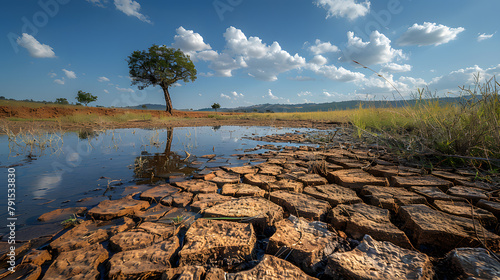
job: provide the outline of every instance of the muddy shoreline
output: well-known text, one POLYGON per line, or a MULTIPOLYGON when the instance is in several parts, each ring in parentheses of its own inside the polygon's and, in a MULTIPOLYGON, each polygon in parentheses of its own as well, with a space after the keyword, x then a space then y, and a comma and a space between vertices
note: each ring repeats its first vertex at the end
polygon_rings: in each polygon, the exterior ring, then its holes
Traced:
POLYGON ((102 130, 126 128, 157 128, 159 129, 171 127, 185 127, 214 126, 262 126, 279 127, 302 128, 312 128, 325 130, 332 129, 340 125, 349 125, 326 121, 286 120, 263 120, 241 119, 222 119, 222 120, 211 118, 187 118, 183 119, 178 119, 161 122, 159 121, 149 121, 137 120, 125 122, 105 123, 59 123, 55 121, 11 121, 4 119, 0 119, 0 127, 4 128, 0 133, 5 133, 5 127, 15 133, 24 131, 37 130, 52 132, 67 131, 97 130, 102 130))

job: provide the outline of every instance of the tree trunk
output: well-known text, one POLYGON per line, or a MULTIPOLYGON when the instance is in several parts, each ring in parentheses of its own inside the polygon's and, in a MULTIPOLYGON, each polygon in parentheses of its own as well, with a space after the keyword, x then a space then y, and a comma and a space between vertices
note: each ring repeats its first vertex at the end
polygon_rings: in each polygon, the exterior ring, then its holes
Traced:
POLYGON ((172 115, 172 104, 167 85, 162 85, 162 88, 163 90, 166 103, 166 112, 172 115))

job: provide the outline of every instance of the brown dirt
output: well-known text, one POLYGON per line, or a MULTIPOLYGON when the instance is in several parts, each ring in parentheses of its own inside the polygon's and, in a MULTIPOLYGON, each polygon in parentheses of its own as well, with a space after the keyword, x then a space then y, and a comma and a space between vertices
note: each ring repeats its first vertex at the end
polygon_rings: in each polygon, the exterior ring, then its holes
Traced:
MULTIPOLYGON (((182 111, 174 110, 172 116, 164 111, 154 110, 121 109, 115 108, 79 107, 66 107, 46 106, 37 108, 33 108, 20 106, 0 106, 0 126, 5 129, 7 128, 14 132, 31 129, 40 129, 50 131, 60 130, 71 131, 86 129, 140 128, 154 128, 177 127, 200 126, 225 126, 229 125, 248 126, 302 127, 325 129, 340 125, 337 123, 331 123, 322 121, 272 120, 236 119, 217 119, 209 117, 215 112, 182 111), (63 117, 77 115, 116 116, 130 113, 141 114, 151 114, 154 120, 131 120, 123 122, 94 122, 78 123, 62 122, 58 120, 63 117), (164 121, 158 120, 161 117, 173 117, 164 121), (14 118, 25 119, 21 121, 14 121, 9 119, 14 118)), ((217 112, 218 115, 239 115, 242 113, 235 113, 217 112)), ((0 131, 1 134, 6 131, 0 131)))

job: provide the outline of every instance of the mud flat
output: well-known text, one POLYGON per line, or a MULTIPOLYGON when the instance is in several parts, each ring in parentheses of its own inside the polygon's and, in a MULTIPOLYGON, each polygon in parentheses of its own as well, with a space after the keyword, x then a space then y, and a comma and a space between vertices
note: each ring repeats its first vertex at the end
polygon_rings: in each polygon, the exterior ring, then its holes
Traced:
MULTIPOLYGON (((202 172, 185 181, 137 188, 123 193, 123 197, 99 201, 85 208, 58 209, 40 216, 43 222, 58 221, 66 214, 80 215, 70 228, 37 237, 17 245, 17 272, 11 273, 4 267, 1 276, 7 279, 162 279, 433 279, 500 279, 500 240, 498 223, 500 202, 497 186, 484 182, 477 182, 475 177, 456 173, 452 170, 430 172, 405 165, 380 149, 373 149, 360 144, 334 148, 303 146, 268 147, 267 151, 259 154, 237 154, 231 156, 259 161, 259 164, 214 168, 202 172)), ((275 141, 305 141, 303 136, 294 139, 289 135, 267 137, 275 141)), ((8 245, 2 242, 2 265, 6 263, 8 245)))

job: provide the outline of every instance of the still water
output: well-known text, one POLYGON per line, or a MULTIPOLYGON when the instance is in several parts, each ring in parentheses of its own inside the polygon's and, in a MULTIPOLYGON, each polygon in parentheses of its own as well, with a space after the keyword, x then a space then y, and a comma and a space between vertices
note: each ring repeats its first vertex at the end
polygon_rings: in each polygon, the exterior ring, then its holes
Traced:
MULTIPOLYGON (((114 186, 113 191, 105 194, 117 199, 125 187, 161 181, 173 175, 182 175, 189 176, 203 168, 225 165, 242 165, 249 162, 236 159, 232 154, 242 154, 245 150, 269 143, 251 140, 247 137, 307 131, 309 129, 281 129, 269 127, 256 127, 218 126, 216 127, 199 127, 156 129, 120 129, 97 132, 89 131, 47 135, 38 140, 47 143, 44 149, 25 147, 26 139, 18 139, 16 144, 5 135, 0 135, 0 178, 4 178, 4 195, 0 195, 0 221, 7 221, 7 189, 8 167, 15 168, 16 184, 15 217, 17 217, 17 230, 40 224, 37 219, 40 215, 53 209, 79 206, 94 206, 99 200, 91 200, 85 205, 76 201, 88 197, 103 197, 108 186, 114 186), (209 154, 217 154, 216 158, 210 161, 199 157, 209 154)), ((0 234, 6 234, 8 229, 3 226, 0 234)), ((258 150, 254 152, 260 153, 266 150, 258 150)))

